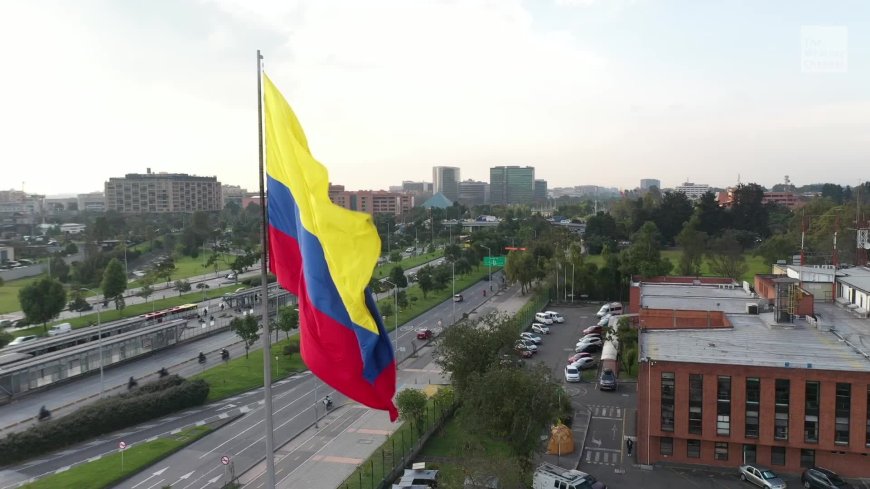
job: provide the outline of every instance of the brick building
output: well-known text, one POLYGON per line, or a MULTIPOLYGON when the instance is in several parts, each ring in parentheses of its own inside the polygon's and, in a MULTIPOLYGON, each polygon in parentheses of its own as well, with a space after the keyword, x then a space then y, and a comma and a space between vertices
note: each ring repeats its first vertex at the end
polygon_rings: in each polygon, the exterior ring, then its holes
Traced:
POLYGON ((362 191, 346 191, 343 185, 329 185, 329 197, 332 202, 341 207, 374 215, 379 214, 390 214, 398 216, 410 210, 415 204, 415 198, 413 194, 370 190, 362 191))
POLYGON ((797 472, 810 465, 824 466, 848 477, 870 477, 870 356, 858 339, 870 334, 870 323, 859 319, 842 324, 826 312, 820 320, 780 314, 782 306, 733 283, 706 283, 705 279, 667 281, 661 279, 657 282, 633 282, 630 309, 638 314, 641 367, 638 376, 638 460, 643 463, 671 462, 733 467, 752 462, 784 472, 797 472))

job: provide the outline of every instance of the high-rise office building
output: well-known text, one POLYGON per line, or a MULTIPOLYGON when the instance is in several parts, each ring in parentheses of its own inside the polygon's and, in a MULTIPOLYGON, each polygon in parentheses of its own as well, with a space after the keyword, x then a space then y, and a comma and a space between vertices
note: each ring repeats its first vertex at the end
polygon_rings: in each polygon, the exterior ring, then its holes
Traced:
POLYGON ((459 183, 459 202, 465 205, 481 205, 487 203, 489 199, 489 186, 486 182, 476 181, 470 179, 459 183))
POLYGON ((658 179, 640 179, 640 190, 643 192, 648 192, 653 186, 661 190, 661 181, 658 179))
POLYGON ((533 199, 534 203, 539 204, 547 202, 547 180, 539 179, 534 180, 533 199))
POLYGON ((123 177, 112 177, 105 184, 106 209, 126 213, 161 213, 207 211, 219 211, 222 207, 221 186, 216 177, 204 177, 173 173, 151 173, 150 167, 146 174, 128 174, 123 177))
POLYGON ((433 193, 441 193, 446 197, 452 201, 458 200, 460 176, 460 168, 456 167, 437 166, 433 168, 433 193))
POLYGON ((708 184, 699 184, 688 182, 686 182, 681 185, 675 187, 674 191, 683 193, 691 200, 697 200, 707 192, 711 190, 708 184))
POLYGON ((510 204, 531 204, 533 201, 534 189, 534 167, 529 166, 525 167, 513 166, 498 166, 490 169, 490 203, 503 205, 510 204))

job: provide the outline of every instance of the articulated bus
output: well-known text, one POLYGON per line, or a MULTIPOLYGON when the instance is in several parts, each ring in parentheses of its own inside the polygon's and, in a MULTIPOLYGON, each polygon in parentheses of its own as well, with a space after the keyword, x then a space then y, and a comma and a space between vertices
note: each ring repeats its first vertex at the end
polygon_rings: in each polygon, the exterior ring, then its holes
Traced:
POLYGON ((144 314, 141 317, 145 319, 148 324, 153 324, 160 323, 166 320, 177 319, 181 318, 186 319, 190 319, 197 316, 197 312, 198 308, 196 304, 182 304, 184 305, 177 306, 167 309, 144 314))

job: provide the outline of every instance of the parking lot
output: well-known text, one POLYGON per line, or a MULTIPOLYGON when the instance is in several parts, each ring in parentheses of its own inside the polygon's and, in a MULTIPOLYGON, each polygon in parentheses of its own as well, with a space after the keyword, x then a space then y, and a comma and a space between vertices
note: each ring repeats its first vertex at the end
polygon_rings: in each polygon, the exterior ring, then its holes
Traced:
MULTIPOLYGON (((542 460, 568 468, 578 468, 606 483, 609 489, 647 488, 652 489, 700 488, 744 489, 755 486, 739 480, 736 469, 723 469, 688 466, 658 466, 648 468, 635 458, 638 442, 635 438, 636 428, 636 401, 637 385, 634 380, 620 375, 616 391, 600 391, 597 385, 599 366, 584 371, 581 382, 565 383, 564 369, 578 339, 583 336, 582 330, 596 323, 599 304, 588 305, 565 306, 551 305, 549 309, 560 313, 565 319, 564 323, 550 325, 550 334, 542 335, 543 341, 538 347, 538 353, 528 362, 543 362, 552 369, 554 378, 559 379, 570 396, 575 413, 572 424, 576 452, 569 454, 540 456, 542 460), (629 437, 633 440, 634 448, 630 456, 627 451, 626 441, 629 437)), ((801 487, 799 474, 779 474, 789 487, 801 487)), ((600 357, 600 351, 594 355, 600 357)))

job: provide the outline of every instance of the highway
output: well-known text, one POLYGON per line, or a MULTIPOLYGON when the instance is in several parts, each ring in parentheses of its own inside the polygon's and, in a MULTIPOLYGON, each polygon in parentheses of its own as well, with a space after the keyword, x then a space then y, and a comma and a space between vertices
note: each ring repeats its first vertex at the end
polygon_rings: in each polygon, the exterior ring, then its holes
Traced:
MULTIPOLYGON (((237 475, 264 459, 265 445, 263 437, 263 393, 261 388, 224 401, 178 414, 83 444, 0 473, 0 487, 9 487, 9 484, 61 470, 115 449, 122 437, 129 445, 186 426, 208 423, 241 415, 238 420, 229 424, 165 460, 151 472, 145 471, 121 486, 145 489, 150 484, 134 485, 164 468, 159 477, 148 479, 161 485, 171 484, 173 488, 208 487, 210 479, 224 473, 215 469, 222 455, 231 455, 237 475)), ((318 401, 329 392, 322 382, 306 373, 276 382, 273 398, 275 417, 275 444, 280 447, 314 423, 316 405, 319 417, 325 415, 318 401)), ((415 330, 423 326, 440 333, 439 323, 450 324, 454 316, 459 317, 484 303, 483 290, 489 286, 482 280, 463 292, 467 299, 464 303, 444 302, 399 329, 397 343, 398 358, 404 359, 426 343, 416 339, 415 330)), ((190 369, 199 367, 192 360, 196 353, 204 348, 204 341, 218 344, 236 341, 231 333, 222 333, 201 342, 180 346, 164 353, 178 355, 174 358, 191 361, 190 369)), ((151 373, 167 362, 159 354, 117 369, 143 364, 142 370, 151 373)), ((77 393, 81 391, 80 384, 87 381, 93 390, 95 380, 98 393, 99 378, 92 377, 75 383, 77 393)), ((114 378, 124 383, 129 375, 119 372, 114 378)), ((344 401, 340 395, 330 392, 338 405, 344 401)), ((501 283, 499 276, 494 273, 494 283, 501 283)), ((45 392, 55 393, 67 386, 45 392)), ((240 354, 242 347, 237 347, 236 354, 240 354)))

